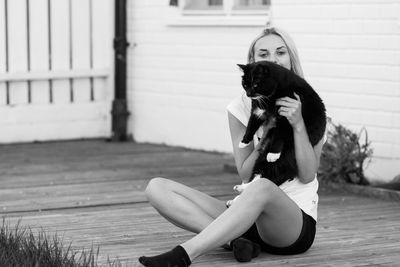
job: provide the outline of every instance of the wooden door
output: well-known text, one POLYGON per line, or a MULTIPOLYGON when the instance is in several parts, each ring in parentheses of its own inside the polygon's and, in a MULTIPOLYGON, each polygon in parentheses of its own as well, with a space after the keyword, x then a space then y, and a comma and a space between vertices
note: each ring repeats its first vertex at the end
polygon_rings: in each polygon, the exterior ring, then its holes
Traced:
POLYGON ((8 143, 101 137, 111 136, 111 104, 113 96, 113 49, 112 45, 113 33, 113 17, 114 3, 110 0, 0 0, 0 143, 8 143))

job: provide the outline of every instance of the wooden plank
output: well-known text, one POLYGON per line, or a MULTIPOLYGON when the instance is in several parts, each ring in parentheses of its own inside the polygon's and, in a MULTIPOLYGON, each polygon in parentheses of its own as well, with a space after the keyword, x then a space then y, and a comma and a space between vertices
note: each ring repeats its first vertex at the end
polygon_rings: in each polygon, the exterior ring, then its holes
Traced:
MULTIPOLYGON (((71 56, 70 45, 69 12, 69 0, 59 0, 55 1, 50 1, 51 27, 51 70, 58 71, 70 71, 70 60, 71 56)), ((55 104, 62 103, 70 103, 70 83, 68 79, 63 80, 52 81, 53 101, 55 104)))
MULTIPOLYGON (((49 35, 48 30, 49 28, 47 0, 31 0, 26 2, 29 4, 29 27, 30 49, 29 53, 30 59, 30 71, 49 71, 49 35)), ((50 85, 48 79, 40 81, 30 81, 31 91, 31 103, 36 104, 46 104, 50 102, 50 90, 49 92, 50 85)))
MULTIPOLYGON (((223 172, 223 165, 228 155, 171 147, 129 143, 106 143, 99 141, 54 143, 10 145, 0 146, 4 153, 0 153, 0 206, 12 207, 16 213, 6 213, 8 222, 15 223, 22 217, 22 225, 27 225, 34 230, 45 229, 49 234, 57 233, 63 237, 66 244, 71 241, 74 248, 79 249, 100 246, 99 263, 107 263, 107 256, 112 260, 118 258, 129 266, 137 266, 137 258, 142 255, 152 255, 163 252, 190 238, 193 234, 177 228, 163 218, 145 201, 143 190, 150 177, 157 176, 166 176, 188 185, 217 196, 224 201, 232 196, 232 186, 238 180, 235 174, 223 172), (52 210, 34 212, 22 209, 23 207, 40 208, 55 208, 52 210)), ((304 254, 289 256, 271 255, 264 253, 245 266, 396 266, 400 259, 398 251, 400 236, 399 226, 400 216, 400 206, 398 201, 385 201, 364 197, 328 188, 324 188, 322 184, 319 192, 320 198, 316 240, 312 248, 304 254)), ((232 253, 219 248, 209 252, 196 260, 192 266, 243 266, 234 260, 232 253)))
POLYGON ((12 108, 6 107, 0 107, 1 112, 5 115, 0 118, 3 132, 0 138, 0 143, 40 141, 71 139, 82 138, 109 137, 110 130, 107 122, 107 118, 110 108, 108 103, 77 103, 73 105, 64 104, 54 105, 33 105, 29 106, 25 105, 12 108))
MULTIPOLYGON (((209 175, 215 174, 220 172, 220 164, 216 163, 215 165, 205 166, 204 165, 192 166, 189 168, 183 168, 180 166, 166 166, 159 169, 150 169, 137 167, 125 168, 117 170, 111 170, 107 168, 98 169, 95 173, 91 170, 68 170, 53 172, 46 172, 32 173, 28 177, 26 173, 20 173, 13 174, 1 172, 2 177, 1 181, 4 182, 1 189, 19 188, 21 184, 24 184, 26 188, 31 187, 54 185, 92 183, 110 181, 118 181, 131 180, 137 177, 145 178, 158 177, 163 177, 178 180, 182 178, 188 178, 193 179, 200 176, 208 174, 209 175)), ((239 181, 238 176, 236 181, 239 181)))
MULTIPOLYGON (((72 69, 90 69, 90 40, 91 36, 90 32, 89 23, 90 16, 89 15, 89 0, 71 0, 72 29, 72 69)), ((90 79, 74 79, 73 84, 74 102, 90 102, 90 79)))
MULTIPOLYGON (((87 246, 88 240, 95 241, 94 243, 100 245, 102 254, 101 259, 105 259, 105 254, 112 255, 118 255, 120 259, 129 259, 133 262, 139 255, 161 253, 175 244, 182 242, 192 235, 173 226, 164 220, 161 220, 154 210, 146 204, 138 204, 131 206, 112 207, 105 210, 101 208, 87 209, 77 212, 66 211, 57 213, 43 213, 39 222, 37 215, 28 215, 24 217, 24 223, 34 227, 42 227, 54 232, 63 229, 68 235, 68 240, 73 240, 75 247, 87 246), (158 237, 152 243, 150 235, 158 237), (92 219, 96 219, 96 226, 93 225, 92 219), (103 229, 108 229, 104 233, 103 229)), ((346 231, 339 231, 344 234, 333 241, 331 246, 325 246, 324 236, 323 227, 319 222, 318 227, 318 233, 314 247, 308 253, 292 256, 280 256, 263 254, 258 258, 252 261, 248 266, 261 266, 266 263, 273 266, 299 266, 310 265, 317 266, 326 265, 345 266, 349 264, 381 264, 386 262, 390 263, 399 258, 395 253, 396 245, 390 240, 383 246, 378 247, 373 238, 366 236, 363 242, 371 245, 361 245, 348 240, 342 240, 343 236, 350 234, 364 237, 364 233, 371 233, 365 224, 361 229, 354 225, 346 231), (386 252, 390 255, 391 259, 379 256, 386 252)), ((233 259, 230 253, 219 249, 199 258, 193 266, 207 266, 211 264, 219 266, 234 266, 239 265, 233 259)), ((380 227, 384 229, 387 225, 383 222, 380 227)), ((393 242, 399 236, 393 236, 393 242)))
POLYGON ((111 101, 113 94, 113 69, 111 68, 113 60, 113 34, 114 24, 113 20, 114 8, 114 4, 112 1, 104 0, 91 0, 92 6, 92 49, 91 67, 95 69, 109 68, 109 71, 107 79, 101 78, 93 78, 94 94, 94 101, 111 101))
MULTIPOLYGON (((26 0, 14 0, 12 1, 8 1, 8 27, 9 71, 11 72, 15 72, 19 71, 26 72, 28 67, 27 28, 27 18, 26 11, 27 13, 26 0)), ((27 82, 15 82, 9 84, 10 104, 24 104, 28 103, 28 86, 27 82)))
POLYGON ((2 127, 3 133, 1 143, 28 142, 41 142, 77 139, 94 138, 109 138, 109 132, 99 120, 84 119, 79 121, 52 122, 42 123, 44 124, 7 125, 2 127), (30 135, 26 133, 35 133, 30 135))
MULTIPOLYGON (((5 9, 5 0, 0 0, 0 77, 6 73, 6 22, 5 20, 6 16, 5 9)), ((0 106, 5 105, 6 105, 7 101, 6 83, 1 81, 0 82, 0 106)))
MULTIPOLYGON (((93 183, 66 185, 52 185, 24 188, 0 189, 0 193, 2 196, 0 203, 0 213, 7 213, 19 211, 32 211, 54 209, 62 209, 75 207, 123 204, 133 204, 139 202, 145 202, 144 190, 151 177, 145 179, 132 181, 122 181, 100 182, 93 183)), ((233 175, 226 175, 224 183, 221 183, 217 186, 213 185, 211 186, 207 184, 214 180, 215 176, 201 176, 201 180, 196 183, 188 183, 191 177, 184 179, 173 179, 185 184, 190 184, 195 188, 211 195, 217 196, 224 195, 228 192, 233 196, 234 194, 232 189, 235 184, 231 178, 233 175)))
POLYGON ((110 70, 106 68, 101 69, 94 69, 96 70, 88 69, 62 71, 58 70, 54 71, 36 71, 34 70, 28 73, 23 72, 19 72, 9 73, 0 76, 0 82, 10 81, 11 82, 20 81, 24 81, 31 80, 29 81, 52 80, 63 80, 71 78, 76 79, 87 78, 92 77, 101 79, 105 79, 109 74, 110 70))
MULTIPOLYGON (((221 194, 229 189, 232 196, 232 186, 239 181, 235 175, 222 173, 221 162, 216 162, 215 158, 211 158, 205 153, 199 152, 186 155, 179 150, 175 152, 171 151, 167 153, 144 153, 124 154, 120 155, 116 152, 103 154, 96 150, 85 149, 84 153, 75 152, 73 158, 62 156, 57 152, 51 152, 56 162, 49 161, 48 154, 35 153, 35 157, 27 155, 21 158, 5 158, 1 165, 2 182, 9 184, 0 189, 1 198, 0 207, 4 212, 11 212, 25 210, 49 209, 82 206, 104 205, 122 203, 145 202, 143 191, 151 177, 162 176, 169 177, 183 183, 190 184, 211 194, 221 194), (209 186, 215 178, 214 174, 221 176, 221 172, 224 181, 218 186, 209 186), (149 169, 149 161, 157 163, 149 169), (57 162, 60 157, 64 158, 64 163, 57 162), (120 193, 109 195, 109 190, 120 193), (20 189, 19 184, 24 184, 26 188, 20 189), (96 184, 96 191, 92 190, 93 184, 96 184), (35 177, 41 181, 35 183, 35 177), (195 184, 191 181, 196 178, 195 184)), ((64 151, 61 147, 58 151, 64 151)))

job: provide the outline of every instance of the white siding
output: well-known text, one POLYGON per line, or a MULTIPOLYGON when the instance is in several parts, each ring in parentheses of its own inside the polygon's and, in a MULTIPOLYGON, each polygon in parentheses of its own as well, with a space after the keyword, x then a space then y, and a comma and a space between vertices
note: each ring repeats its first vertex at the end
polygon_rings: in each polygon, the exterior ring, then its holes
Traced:
POLYGON ((168 7, 168 1, 129 1, 129 20, 128 24, 130 45, 129 52, 128 81, 131 116, 131 131, 138 142, 166 143, 167 144, 201 149, 223 151, 230 151, 231 147, 225 107, 233 97, 241 93, 240 76, 236 63, 245 63, 248 43, 262 28, 212 27, 195 27, 173 26, 169 25, 170 21, 176 17, 177 8, 168 7))
MULTIPOLYGON (((240 74, 235 64, 245 62, 248 46, 262 28, 254 26, 174 26, 169 22, 179 17, 177 8, 167 6, 169 1, 129 0, 129 19, 128 26, 130 43, 129 76, 128 80, 131 116, 130 127, 135 139, 140 142, 150 142, 229 152, 231 147, 225 107, 233 97, 241 93, 240 74)), ((349 1, 325 0, 280 0, 272 2, 274 24, 287 30, 293 37, 298 47, 306 78, 320 93, 326 103, 329 114, 336 121, 358 131, 365 125, 373 144, 375 158, 369 173, 375 179, 390 179, 400 172, 395 166, 400 163, 400 2, 392 0, 353 0, 349 1)))
POLYGON ((399 165, 400 161, 400 2, 391 0, 313 1, 282 0, 274 2, 274 23, 288 30, 295 40, 299 50, 305 73, 307 79, 320 93, 325 100, 330 115, 335 120, 357 131, 363 127, 367 129, 374 151, 375 158, 366 173, 373 179, 388 180, 400 173, 399 165))

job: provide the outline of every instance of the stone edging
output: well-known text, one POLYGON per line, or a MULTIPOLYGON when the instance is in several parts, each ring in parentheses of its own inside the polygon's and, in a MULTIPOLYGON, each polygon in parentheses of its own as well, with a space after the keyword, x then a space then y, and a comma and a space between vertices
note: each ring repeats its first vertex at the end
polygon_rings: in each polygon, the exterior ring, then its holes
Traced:
POLYGON ((400 201, 400 191, 393 190, 371 186, 366 186, 351 184, 343 184, 339 183, 329 182, 320 181, 320 184, 325 187, 346 192, 379 199, 394 201, 400 201))
MULTIPOLYGON (((370 186, 365 186, 350 184, 345 184, 330 182, 320 181, 320 185, 331 189, 338 190, 350 193, 352 193, 364 196, 376 198, 385 200, 396 201, 400 201, 400 191, 393 190, 381 188, 370 186)), ((236 167, 234 164, 226 163, 223 166, 223 170, 230 173, 237 173, 236 167)))

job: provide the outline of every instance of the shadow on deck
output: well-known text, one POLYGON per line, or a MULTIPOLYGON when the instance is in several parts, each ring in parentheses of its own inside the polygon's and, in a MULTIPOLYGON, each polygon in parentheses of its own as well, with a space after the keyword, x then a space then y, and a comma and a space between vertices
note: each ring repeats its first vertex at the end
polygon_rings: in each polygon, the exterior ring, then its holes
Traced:
MULTIPOLYGON (((142 255, 151 255, 163 252, 189 238, 192 234, 173 226, 158 215, 146 201, 143 191, 150 178, 158 176, 170 178, 222 199, 230 199, 233 195, 232 186, 240 181, 235 174, 224 172, 222 167, 228 157, 224 154, 204 152, 157 145, 126 143, 106 143, 102 141, 78 141, 35 144, 7 145, 0 147, 2 151, 0 158, 0 213, 13 223, 22 217, 22 225, 27 225, 34 229, 43 227, 48 233, 56 232, 64 236, 64 241, 71 242, 74 248, 90 248, 92 244, 100 247, 99 263, 105 263, 108 256, 112 260, 117 258, 131 266, 137 266, 137 258, 142 255)), ((349 266, 372 265, 397 266, 400 261, 400 202, 379 200, 327 189, 322 187, 320 191, 319 218, 315 243, 309 251, 301 255, 291 256, 279 256, 263 254, 245 266, 349 266)), ((230 252, 217 249, 197 259, 193 266, 239 266, 243 265, 236 262, 230 252)))

